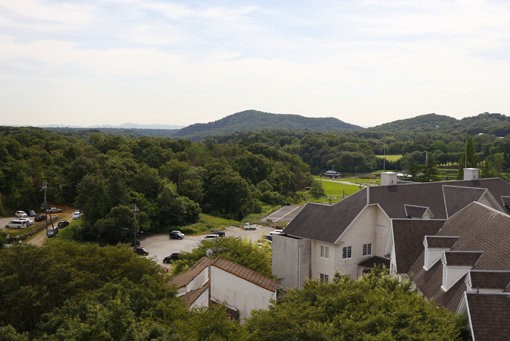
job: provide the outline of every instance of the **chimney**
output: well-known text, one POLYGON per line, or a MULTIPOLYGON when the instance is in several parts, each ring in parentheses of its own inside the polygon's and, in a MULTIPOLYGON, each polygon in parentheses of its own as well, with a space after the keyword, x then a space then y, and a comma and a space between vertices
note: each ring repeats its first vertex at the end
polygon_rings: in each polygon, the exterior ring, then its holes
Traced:
POLYGON ((478 179, 479 169, 477 168, 464 168, 464 180, 476 180, 478 179))
POLYGON ((381 186, 397 185, 397 173, 393 172, 381 172, 381 186))

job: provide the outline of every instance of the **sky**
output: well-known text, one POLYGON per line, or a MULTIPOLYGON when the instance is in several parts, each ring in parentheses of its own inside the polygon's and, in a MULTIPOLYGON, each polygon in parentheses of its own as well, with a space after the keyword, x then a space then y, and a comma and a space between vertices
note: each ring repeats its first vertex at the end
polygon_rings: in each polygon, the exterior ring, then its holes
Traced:
POLYGON ((433 113, 460 118, 485 112, 510 113, 510 0, 372 0, 262 1, 71 0, 0 0, 0 125, 50 125, 73 126, 114 125, 125 123, 179 125, 211 122, 240 111, 251 109, 274 113, 303 115, 309 117, 334 117, 346 122, 367 127, 424 114, 433 113))

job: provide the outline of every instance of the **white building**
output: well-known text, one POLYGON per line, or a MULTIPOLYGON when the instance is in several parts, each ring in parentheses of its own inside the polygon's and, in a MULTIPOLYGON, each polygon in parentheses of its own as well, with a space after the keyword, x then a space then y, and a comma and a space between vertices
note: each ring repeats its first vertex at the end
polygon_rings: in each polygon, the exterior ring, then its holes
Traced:
POLYGON ((272 301, 276 301, 276 292, 279 282, 236 263, 222 258, 218 258, 212 261, 205 257, 188 270, 173 277, 170 284, 177 288, 177 296, 182 298, 186 305, 190 307, 207 307, 211 304, 221 304, 225 306, 233 318, 243 321, 250 316, 252 310, 259 309, 267 309, 272 301))

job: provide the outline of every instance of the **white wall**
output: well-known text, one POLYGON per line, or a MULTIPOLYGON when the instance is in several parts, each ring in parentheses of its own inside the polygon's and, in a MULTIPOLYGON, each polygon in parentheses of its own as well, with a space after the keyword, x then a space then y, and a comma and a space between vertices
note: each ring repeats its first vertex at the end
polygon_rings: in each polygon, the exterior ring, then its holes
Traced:
POLYGON ((207 267, 201 271, 186 287, 186 292, 189 292, 200 288, 207 282, 209 277, 208 274, 208 267, 207 267))
POLYGON ((272 299, 276 300, 276 293, 263 288, 212 265, 211 270, 211 298, 219 303, 226 302, 228 306, 234 306, 239 310, 241 322, 245 320, 250 314, 253 309, 267 309, 272 299))
POLYGON ((280 235, 274 234, 272 242, 272 269, 273 275, 282 280, 281 285, 282 287, 291 288, 301 288, 305 279, 310 278, 310 248, 311 248, 309 239, 299 239, 288 237, 284 235, 280 235))
MULTIPOLYGON (((390 221, 381 211, 377 205, 370 205, 365 208, 344 233, 341 240, 337 240, 338 244, 334 249, 334 267, 330 270, 333 274, 337 272, 350 275, 354 278, 358 278, 358 264, 363 261, 376 255, 383 257, 386 252, 387 245, 392 243, 387 243, 390 221), (343 247, 352 246, 352 257, 346 259, 342 258, 343 247), (372 244, 372 254, 363 256, 363 244, 368 244, 372 244), (377 238, 376 227, 379 226, 379 238, 377 238)), ((312 262, 312 274, 315 278, 319 273, 313 269, 316 262, 312 262)), ((317 258, 311 257, 315 260, 317 258)))
POLYGON ((209 289, 207 289, 192 303, 191 308, 208 307, 209 307, 209 289))

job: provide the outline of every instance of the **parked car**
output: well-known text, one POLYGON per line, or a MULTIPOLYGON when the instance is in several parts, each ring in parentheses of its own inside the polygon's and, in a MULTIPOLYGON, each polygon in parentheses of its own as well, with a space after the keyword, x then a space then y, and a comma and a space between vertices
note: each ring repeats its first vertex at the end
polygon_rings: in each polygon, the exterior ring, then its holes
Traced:
POLYGON ((8 228, 12 228, 16 229, 20 228, 24 228, 28 226, 26 221, 25 220, 15 219, 16 220, 12 220, 8 223, 7 223, 5 227, 8 228))
POLYGON ((55 207, 51 207, 47 209, 47 212, 50 213, 58 213, 62 212, 62 209, 55 207))
POLYGON ((48 238, 51 238, 57 235, 55 234, 58 234, 58 227, 52 227, 48 228, 48 229, 46 234, 48 238))
POLYGON ((79 219, 81 216, 82 215, 80 211, 75 211, 74 213, 73 211, 72 218, 74 220, 79 219))
POLYGON ((141 247, 137 247, 133 250, 139 255, 141 255, 145 256, 149 255, 149 253, 145 248, 141 247))
POLYGON ((38 222, 46 220, 46 215, 44 214, 37 214, 34 218, 35 221, 38 222))
POLYGON ((136 239, 132 241, 131 244, 132 247, 139 247, 141 244, 140 240, 136 239))
POLYGON ((204 240, 208 240, 215 239, 219 238, 219 235, 217 234, 209 234, 205 236, 201 239, 204 240))
POLYGON ((58 226, 59 228, 63 228, 69 225, 69 221, 66 220, 62 220, 58 222, 58 226))
POLYGON ((256 225, 254 225, 248 222, 249 223, 245 223, 244 226, 244 230, 256 230, 257 226, 256 228, 256 225))
POLYGON ((28 216, 26 212, 21 210, 19 210, 15 212, 15 216, 19 218, 26 218, 28 216))
POLYGON ((174 230, 169 233, 169 238, 172 239, 180 239, 182 240, 185 236, 182 232, 175 230, 174 230))
POLYGON ((211 234, 216 234, 220 237, 225 237, 226 233, 225 235, 225 231, 222 231, 216 230, 211 232, 213 233, 211 234))
POLYGON ((28 216, 30 217, 34 217, 36 216, 36 212, 34 210, 30 209, 29 211, 28 209, 28 216))
POLYGON ((25 218, 18 218, 18 220, 22 220, 26 221, 28 227, 29 226, 33 225, 33 223, 34 221, 31 219, 27 217, 23 217, 25 218))
POLYGON ((174 261, 179 260, 179 253, 173 253, 163 259, 163 263, 168 264, 174 261))

